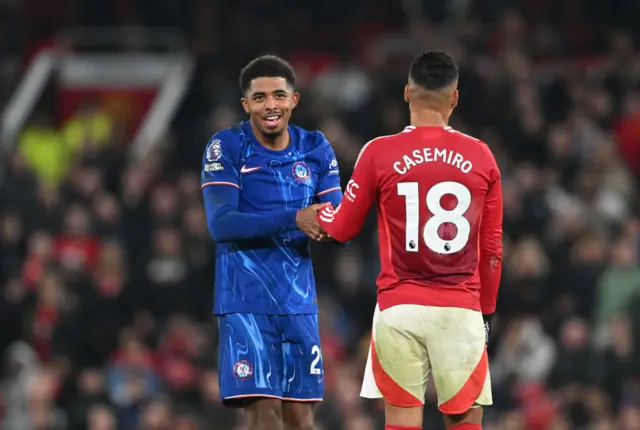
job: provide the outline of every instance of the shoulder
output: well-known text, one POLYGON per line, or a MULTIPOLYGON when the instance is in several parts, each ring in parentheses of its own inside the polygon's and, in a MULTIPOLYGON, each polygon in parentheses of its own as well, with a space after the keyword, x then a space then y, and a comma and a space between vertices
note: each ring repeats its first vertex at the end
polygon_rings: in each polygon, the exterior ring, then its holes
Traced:
POLYGON ((494 155, 491 150, 489 146, 483 141, 479 139, 456 130, 449 127, 446 130, 458 139, 463 142, 467 143, 480 157, 484 157, 489 164, 497 168, 497 164, 494 155))
POLYGON ((383 147, 392 142, 400 140, 407 139, 416 128, 412 126, 407 126, 400 132, 395 134, 389 135, 385 135, 379 136, 371 140, 365 144, 361 151, 363 151, 367 148, 370 152, 379 150, 383 147))
POLYGON ((469 144, 471 148, 473 148, 481 153, 487 154, 491 154, 490 150, 486 143, 481 140, 477 138, 454 129, 450 127, 446 127, 445 129, 452 137, 461 142, 464 142, 469 144))
POLYGON ((403 138, 407 133, 412 132, 413 128, 409 126, 399 133, 391 135, 387 135, 379 136, 370 140, 361 148, 360 152, 356 161, 356 166, 361 159, 366 159, 371 160, 375 155, 381 151, 391 143, 399 138, 403 138))
POLYGON ((212 162, 217 161, 221 158, 234 158, 234 156, 240 153, 241 145, 241 141, 239 133, 235 131, 233 127, 219 131, 212 135, 207 142, 204 155, 207 161, 212 162))
POLYGON ((298 126, 290 125, 290 130, 294 136, 298 139, 300 144, 302 148, 308 151, 320 148, 324 148, 331 147, 330 143, 322 132, 318 130, 308 130, 298 126))

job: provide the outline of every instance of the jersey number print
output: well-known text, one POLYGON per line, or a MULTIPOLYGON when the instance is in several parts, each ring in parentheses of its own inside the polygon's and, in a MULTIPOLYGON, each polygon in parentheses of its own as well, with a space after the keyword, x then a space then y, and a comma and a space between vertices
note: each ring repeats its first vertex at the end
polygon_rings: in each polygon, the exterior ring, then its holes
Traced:
MULTIPOLYGON (((425 223, 422 233, 424 244, 432 251, 441 254, 452 254, 460 251, 468 244, 471 228, 470 223, 464 215, 471 205, 471 192, 466 186, 458 182, 446 181, 435 184, 426 194, 426 206, 433 216, 425 223), (439 228, 445 223, 452 223, 457 229, 454 237, 448 240, 442 239, 438 233, 439 228), (450 193, 457 199, 457 203, 453 209, 449 210, 442 207, 440 198, 450 193)), ((419 252, 419 229, 420 217, 419 188, 418 182, 404 182, 396 184, 398 195, 405 197, 406 223, 405 247, 407 252, 419 252)))

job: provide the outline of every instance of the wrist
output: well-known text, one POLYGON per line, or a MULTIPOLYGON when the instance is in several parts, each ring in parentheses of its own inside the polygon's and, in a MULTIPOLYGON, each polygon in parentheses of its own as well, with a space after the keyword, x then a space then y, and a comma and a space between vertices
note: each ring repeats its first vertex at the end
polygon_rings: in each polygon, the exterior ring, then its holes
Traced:
POLYGON ((297 229, 297 215, 299 211, 286 211, 285 218, 287 221, 287 225, 289 230, 293 230, 297 229))

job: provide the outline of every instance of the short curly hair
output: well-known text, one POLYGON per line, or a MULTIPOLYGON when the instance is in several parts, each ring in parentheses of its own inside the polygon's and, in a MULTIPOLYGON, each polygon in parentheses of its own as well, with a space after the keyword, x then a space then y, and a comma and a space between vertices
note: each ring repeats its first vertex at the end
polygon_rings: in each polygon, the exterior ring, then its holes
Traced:
POLYGON ((296 79, 295 73, 291 65, 285 60, 280 57, 273 55, 261 55, 250 62, 241 70, 239 78, 239 84, 242 94, 246 94, 251 85, 251 83, 254 79, 262 77, 281 77, 285 79, 289 86, 295 89, 296 79))

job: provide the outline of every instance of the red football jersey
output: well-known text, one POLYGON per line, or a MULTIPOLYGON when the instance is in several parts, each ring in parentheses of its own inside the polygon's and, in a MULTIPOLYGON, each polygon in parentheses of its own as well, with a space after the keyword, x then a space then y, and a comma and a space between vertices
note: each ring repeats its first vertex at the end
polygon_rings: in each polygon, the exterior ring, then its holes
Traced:
POLYGON ((360 231, 371 206, 377 200, 381 272, 377 280, 379 305, 382 310, 398 304, 417 304, 468 308, 489 314, 494 312, 501 271, 502 251, 502 193, 500 173, 492 153, 483 142, 447 127, 409 127, 399 134, 374 139, 363 147, 341 203, 337 208, 325 207, 318 213, 320 226, 335 240, 346 243, 360 231))

